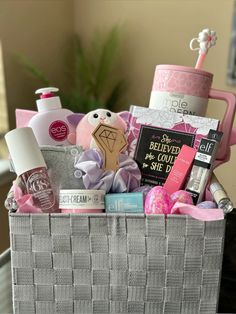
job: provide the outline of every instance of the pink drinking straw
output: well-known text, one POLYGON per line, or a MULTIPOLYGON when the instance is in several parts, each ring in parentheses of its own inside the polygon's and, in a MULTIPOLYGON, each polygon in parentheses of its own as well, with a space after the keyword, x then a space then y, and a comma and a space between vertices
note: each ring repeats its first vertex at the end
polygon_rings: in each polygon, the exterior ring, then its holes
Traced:
POLYGON ((216 44, 217 36, 216 37, 216 32, 209 29, 204 29, 198 34, 198 38, 193 38, 190 42, 190 49, 193 50, 199 50, 199 54, 195 67, 195 69, 202 69, 205 58, 209 49, 210 48, 216 44), (196 40, 199 44, 199 47, 193 47, 193 44, 196 40))

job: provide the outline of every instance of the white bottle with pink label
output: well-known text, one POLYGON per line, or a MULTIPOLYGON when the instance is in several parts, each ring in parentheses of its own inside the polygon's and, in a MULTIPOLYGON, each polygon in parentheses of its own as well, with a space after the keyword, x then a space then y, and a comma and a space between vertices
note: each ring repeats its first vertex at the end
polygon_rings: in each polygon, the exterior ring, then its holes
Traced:
POLYGON ((52 87, 45 88, 39 89, 34 93, 40 94, 40 99, 36 100, 38 112, 35 116, 33 116, 28 125, 28 126, 32 128, 36 138, 39 145, 56 145, 65 146, 70 145, 67 139, 68 134, 75 131, 73 126, 68 122, 67 117, 74 113, 67 109, 63 109, 61 103, 59 96, 55 96, 55 92, 59 89, 52 87))

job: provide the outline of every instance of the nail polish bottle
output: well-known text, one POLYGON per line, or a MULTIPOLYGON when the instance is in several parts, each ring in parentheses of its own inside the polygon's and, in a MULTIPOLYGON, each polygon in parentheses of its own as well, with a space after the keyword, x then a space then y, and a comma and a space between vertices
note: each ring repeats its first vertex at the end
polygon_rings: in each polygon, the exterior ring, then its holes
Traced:
POLYGON ((24 187, 23 192, 25 194, 31 194, 33 199, 33 204, 44 212, 48 212, 48 213, 56 211, 58 207, 48 174, 46 164, 43 157, 32 129, 29 126, 24 128, 18 128, 11 131, 6 134, 5 138, 9 151, 14 167, 16 173, 20 178, 23 183, 24 187))

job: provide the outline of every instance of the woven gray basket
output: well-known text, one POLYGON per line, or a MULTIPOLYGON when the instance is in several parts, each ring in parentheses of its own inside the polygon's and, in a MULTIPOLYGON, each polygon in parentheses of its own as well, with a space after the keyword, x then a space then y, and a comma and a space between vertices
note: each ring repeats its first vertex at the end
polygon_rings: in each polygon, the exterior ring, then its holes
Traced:
POLYGON ((0 255, 0 313, 3 314, 12 314, 12 293, 11 276, 11 272, 10 253, 10 249, 8 249, 0 255))
POLYGON ((224 239, 225 221, 206 222, 198 221, 186 216, 171 215, 166 218, 162 215, 126 214, 122 215, 108 214, 85 214, 81 215, 47 214, 9 214, 12 256, 13 296, 14 314, 29 314, 33 313, 42 314, 61 313, 65 314, 76 313, 84 314, 89 313, 144 313, 148 314, 167 313, 171 314, 178 313, 192 314, 197 313, 208 314, 215 314, 217 308, 224 239))

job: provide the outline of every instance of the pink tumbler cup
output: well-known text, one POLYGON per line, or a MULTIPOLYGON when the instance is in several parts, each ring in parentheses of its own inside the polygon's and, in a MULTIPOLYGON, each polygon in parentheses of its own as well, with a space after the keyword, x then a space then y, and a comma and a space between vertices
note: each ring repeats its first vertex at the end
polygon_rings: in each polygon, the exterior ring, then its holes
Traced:
POLYGON ((211 87, 213 79, 213 74, 205 71, 189 67, 173 65, 157 65, 156 67, 149 106, 151 108, 173 112, 201 116, 205 116, 208 102, 208 99, 222 100, 227 103, 227 107, 224 116, 218 129, 224 133, 220 148, 216 158, 222 161, 226 159, 228 153, 230 142, 230 138, 235 114, 236 104, 236 98, 234 94, 224 91, 213 89, 211 87))

